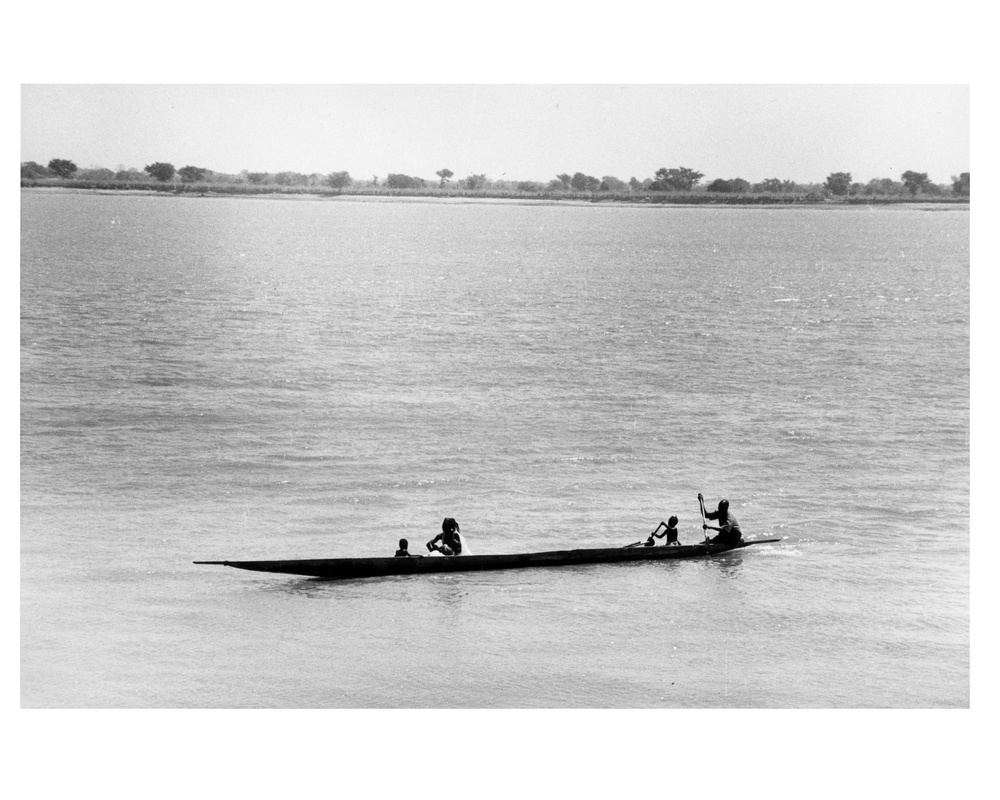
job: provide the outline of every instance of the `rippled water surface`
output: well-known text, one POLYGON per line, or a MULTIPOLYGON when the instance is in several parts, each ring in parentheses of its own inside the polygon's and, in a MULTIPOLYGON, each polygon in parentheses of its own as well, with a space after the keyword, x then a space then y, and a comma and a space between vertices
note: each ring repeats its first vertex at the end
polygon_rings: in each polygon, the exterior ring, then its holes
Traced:
POLYGON ((21 704, 30 707, 969 707, 969 219, 967 209, 667 208, 159 197, 30 192, 21 193, 21 704), (675 513, 683 542, 701 539, 698 491, 711 503, 726 495, 748 538, 784 537, 783 541, 708 560, 329 582, 192 565, 193 560, 392 555, 401 536, 416 550, 454 516, 477 554, 629 544, 675 513))

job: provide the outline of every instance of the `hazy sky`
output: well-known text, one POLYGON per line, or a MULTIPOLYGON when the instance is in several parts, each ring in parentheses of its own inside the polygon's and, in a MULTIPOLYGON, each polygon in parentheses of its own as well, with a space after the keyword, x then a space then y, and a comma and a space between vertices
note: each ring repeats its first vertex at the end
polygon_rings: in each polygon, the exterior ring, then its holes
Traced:
POLYGON ((561 172, 644 179, 661 167, 691 166, 710 179, 741 177, 754 182, 769 177, 821 183, 830 172, 847 171, 858 181, 898 176, 907 169, 928 173, 938 183, 970 168, 970 93, 967 85, 538 85, 182 85, 122 84, 90 85, 22 85, 21 160, 46 164, 52 158, 70 158, 80 167, 137 167, 160 161, 233 173, 247 171, 347 172, 364 179, 396 172, 432 179, 437 169, 450 168, 457 179, 476 172, 495 178, 546 181, 561 172))

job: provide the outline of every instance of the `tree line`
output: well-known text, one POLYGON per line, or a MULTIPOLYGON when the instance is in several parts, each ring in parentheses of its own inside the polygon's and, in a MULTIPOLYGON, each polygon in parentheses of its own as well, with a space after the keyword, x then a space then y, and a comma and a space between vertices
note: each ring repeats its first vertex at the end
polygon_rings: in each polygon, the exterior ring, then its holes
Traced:
POLYGON ((347 171, 307 174, 289 171, 276 173, 243 171, 234 175, 190 165, 178 168, 168 162, 155 162, 145 166, 141 172, 134 168, 120 168, 115 171, 101 167, 79 170, 75 163, 67 159, 51 159, 45 167, 31 161, 21 163, 21 179, 29 181, 48 178, 97 182, 135 184, 152 180, 160 183, 213 184, 289 187, 328 187, 341 191, 352 187, 377 189, 404 190, 456 188, 465 191, 514 191, 522 193, 556 192, 634 194, 650 192, 703 192, 732 195, 745 194, 803 195, 813 200, 831 196, 945 196, 970 197, 970 172, 951 177, 951 184, 933 183, 928 174, 910 170, 903 172, 898 181, 891 178, 876 178, 864 183, 854 181, 850 172, 832 172, 822 184, 803 184, 787 179, 771 178, 755 183, 737 177, 729 179, 718 178, 703 186, 699 185, 704 174, 688 167, 660 168, 651 177, 640 180, 635 177, 625 181, 613 176, 595 177, 582 172, 558 174, 547 182, 531 181, 491 180, 484 174, 475 174, 453 181, 454 173, 446 167, 436 172, 437 181, 390 172, 381 183, 378 175, 369 180, 354 180, 347 171))

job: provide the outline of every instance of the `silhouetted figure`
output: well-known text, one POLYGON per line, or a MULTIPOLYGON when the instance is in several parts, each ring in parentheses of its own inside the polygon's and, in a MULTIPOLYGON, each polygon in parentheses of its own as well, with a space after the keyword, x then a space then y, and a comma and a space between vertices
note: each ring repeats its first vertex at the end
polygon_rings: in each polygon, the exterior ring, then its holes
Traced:
POLYGON ((659 526, 654 530, 645 546, 651 546, 655 545, 655 539, 666 537, 667 540, 665 544, 668 546, 679 546, 678 533, 676 526, 679 519, 675 516, 671 516, 667 522, 661 522, 659 526), (661 527, 665 529, 662 533, 658 533, 661 527))
POLYGON ((427 549, 432 552, 436 550, 447 556, 456 556, 461 554, 463 550, 463 544, 458 523, 454 518, 445 518, 442 524, 442 532, 433 539, 427 543, 427 549), (437 544, 440 540, 441 544, 437 544))
POLYGON ((703 524, 703 529, 719 531, 718 535, 710 539, 708 543, 718 543, 730 545, 739 543, 742 539, 742 534, 739 523, 729 511, 729 502, 725 498, 719 501, 717 511, 705 513, 705 518, 718 521, 719 527, 703 524))

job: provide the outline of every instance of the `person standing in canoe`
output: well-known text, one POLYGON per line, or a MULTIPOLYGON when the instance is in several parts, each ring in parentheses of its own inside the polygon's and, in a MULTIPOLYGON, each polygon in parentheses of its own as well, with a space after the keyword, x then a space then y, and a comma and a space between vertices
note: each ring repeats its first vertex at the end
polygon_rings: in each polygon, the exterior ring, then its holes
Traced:
MULTIPOLYGON (((716 530, 719 533, 708 542, 731 545, 739 543, 742 539, 742 532, 739 524, 735 517, 729 512, 729 500, 721 499, 718 505, 717 511, 704 513, 705 518, 718 521, 719 527, 703 524, 703 530, 716 530)), ((703 502, 703 497, 699 493, 699 501, 703 502)))
POLYGON ((459 526, 456 520, 452 518, 445 518, 442 524, 442 532, 426 544, 427 549, 432 552, 436 550, 447 556, 460 555, 464 552, 469 555, 468 547, 464 547, 464 542, 461 536, 459 526), (437 544, 440 540, 441 544, 437 544))

